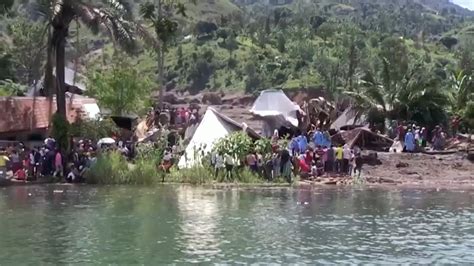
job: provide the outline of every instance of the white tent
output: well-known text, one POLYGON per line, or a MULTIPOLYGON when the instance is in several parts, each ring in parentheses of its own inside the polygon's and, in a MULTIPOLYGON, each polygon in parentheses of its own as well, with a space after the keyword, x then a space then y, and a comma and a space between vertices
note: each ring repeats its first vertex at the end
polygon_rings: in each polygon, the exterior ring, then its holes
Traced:
POLYGON ((298 105, 293 102, 280 90, 266 90, 261 92, 260 96, 257 99, 250 110, 252 114, 262 118, 265 122, 264 129, 264 136, 268 136, 272 134, 274 129, 278 129, 282 126, 291 127, 291 126, 298 127, 297 112, 301 110, 298 105))
POLYGON ((227 136, 235 131, 244 130, 250 135, 254 137, 258 137, 258 134, 254 131, 219 113, 212 107, 209 106, 202 120, 196 130, 190 142, 186 148, 178 163, 178 168, 189 168, 199 163, 202 156, 210 153, 216 141, 227 136))

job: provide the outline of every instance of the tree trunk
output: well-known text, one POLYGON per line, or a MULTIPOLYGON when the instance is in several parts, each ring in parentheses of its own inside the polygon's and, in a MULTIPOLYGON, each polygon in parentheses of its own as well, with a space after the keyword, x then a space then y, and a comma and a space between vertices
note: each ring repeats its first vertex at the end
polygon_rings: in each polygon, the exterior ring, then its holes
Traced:
POLYGON ((65 79, 65 45, 68 29, 66 28, 56 30, 55 34, 57 34, 56 39, 55 47, 56 53, 56 85, 57 90, 56 91, 57 113, 64 119, 66 119, 66 114, 65 79))
MULTIPOLYGON (((163 40, 160 46, 159 44, 158 51, 158 69, 159 73, 158 74, 158 78, 157 82, 159 87, 159 109, 163 109, 164 96, 165 92, 165 87, 163 83, 164 71, 164 44, 163 40)), ((162 0, 154 0, 157 2, 155 2, 157 9, 157 18, 160 22, 163 16, 163 6, 162 0)))
POLYGON ((55 91, 55 85, 53 73, 54 57, 54 45, 52 42, 52 37, 50 32, 48 32, 47 56, 47 59, 45 69, 45 75, 43 87, 44 92, 44 96, 51 96, 55 91))
POLYGON ((165 89, 166 89, 164 83, 164 51, 163 44, 161 44, 159 49, 158 62, 159 75, 158 76, 158 84, 160 89, 159 94, 159 104, 160 108, 163 108, 164 99, 165 89))

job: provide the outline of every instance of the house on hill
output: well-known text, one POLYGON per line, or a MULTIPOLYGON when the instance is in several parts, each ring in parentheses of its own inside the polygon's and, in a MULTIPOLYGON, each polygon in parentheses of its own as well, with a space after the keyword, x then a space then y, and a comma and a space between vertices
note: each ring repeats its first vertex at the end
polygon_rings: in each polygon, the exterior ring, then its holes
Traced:
MULTIPOLYGON (((65 67, 64 71, 65 77, 66 92, 68 92, 79 95, 83 95, 86 92, 85 77, 81 74, 70 68, 65 67)), ((43 92, 44 79, 41 79, 36 85, 31 87, 26 96, 34 97, 32 96, 45 96, 43 92)), ((52 73, 55 75, 55 68, 52 73)))
MULTIPOLYGON (((0 140, 21 141, 40 140, 47 137, 51 122, 51 117, 56 111, 56 103, 55 98, 39 97, 0 97, 0 109, 3 113, 0 117, 0 140)), ((88 98, 80 96, 76 96, 67 100, 67 119, 71 124, 78 119, 93 118, 98 115, 99 109, 95 99, 88 98)))

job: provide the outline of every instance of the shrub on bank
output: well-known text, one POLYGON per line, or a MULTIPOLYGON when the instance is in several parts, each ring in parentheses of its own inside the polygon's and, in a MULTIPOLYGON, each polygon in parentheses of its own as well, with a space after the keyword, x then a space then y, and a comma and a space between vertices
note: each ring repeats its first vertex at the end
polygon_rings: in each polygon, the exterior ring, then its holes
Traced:
POLYGON ((112 184, 116 185, 121 184, 151 184, 157 180, 158 180, 158 173, 154 164, 152 161, 142 160, 137 160, 134 165, 129 164, 123 156, 117 152, 106 152, 99 155, 96 162, 87 173, 86 178, 87 182, 93 184, 112 184))
POLYGON ((195 166, 188 169, 179 169, 173 168, 169 174, 165 176, 165 181, 170 182, 180 183, 199 184, 204 184, 216 182, 219 183, 226 183, 230 182, 245 183, 255 184, 256 183, 262 183, 266 181, 264 178, 256 174, 245 167, 239 168, 235 168, 232 172, 231 176, 226 176, 225 169, 220 169, 219 173, 216 175, 215 169, 210 166, 195 166))
POLYGON ((180 183, 199 184, 204 184, 213 182, 217 180, 214 175, 212 171, 209 167, 201 166, 195 166, 188 169, 180 169, 172 168, 170 173, 165 176, 165 181, 170 182, 180 183))

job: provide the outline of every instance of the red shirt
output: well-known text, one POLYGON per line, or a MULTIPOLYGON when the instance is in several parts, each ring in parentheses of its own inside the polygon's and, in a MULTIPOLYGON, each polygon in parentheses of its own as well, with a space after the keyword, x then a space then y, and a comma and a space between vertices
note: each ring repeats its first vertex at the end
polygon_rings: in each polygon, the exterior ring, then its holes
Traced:
POLYGON ((307 151, 305 155, 305 162, 307 165, 311 165, 313 160, 313 156, 311 152, 307 151))
POLYGON ((301 172, 308 173, 310 172, 310 166, 307 164, 306 164, 305 160, 301 159, 300 161, 299 159, 299 167, 301 172))
POLYGON ((405 133, 405 129, 403 125, 399 125, 401 126, 398 126, 398 136, 400 140, 404 140, 405 133))
POLYGON ((15 174, 16 175, 16 179, 19 180, 26 180, 26 174, 24 170, 23 169, 19 169, 15 174))

